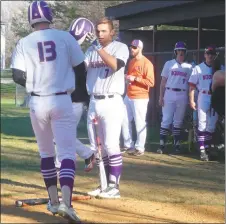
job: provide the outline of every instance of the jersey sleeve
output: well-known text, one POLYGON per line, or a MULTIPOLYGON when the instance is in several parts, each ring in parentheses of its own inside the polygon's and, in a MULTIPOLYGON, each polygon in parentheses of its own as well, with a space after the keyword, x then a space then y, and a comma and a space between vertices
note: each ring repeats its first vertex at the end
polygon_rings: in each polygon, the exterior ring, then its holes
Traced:
POLYGON ((192 84, 197 85, 198 83, 198 78, 199 72, 198 74, 197 66, 195 66, 192 71, 191 75, 188 82, 192 84))
POLYGON ((168 63, 167 61, 164 65, 161 75, 163 77, 168 78, 169 74, 169 68, 168 63))
POLYGON ((24 72, 26 72, 27 69, 26 69, 24 53, 23 52, 23 43, 22 39, 19 41, 18 41, 16 46, 13 52, 11 60, 11 66, 9 67, 16 69, 18 69, 24 72))
POLYGON ((85 57, 83 52, 80 46, 74 37, 70 34, 69 35, 69 44, 70 42, 69 48, 70 48, 69 50, 71 54, 71 59, 72 67, 74 67, 80 64, 84 61, 85 57))
POLYGON ((123 61, 124 61, 124 62, 126 66, 129 56, 129 51, 128 47, 124 44, 121 44, 119 48, 119 49, 116 50, 113 55, 114 57, 123 61))

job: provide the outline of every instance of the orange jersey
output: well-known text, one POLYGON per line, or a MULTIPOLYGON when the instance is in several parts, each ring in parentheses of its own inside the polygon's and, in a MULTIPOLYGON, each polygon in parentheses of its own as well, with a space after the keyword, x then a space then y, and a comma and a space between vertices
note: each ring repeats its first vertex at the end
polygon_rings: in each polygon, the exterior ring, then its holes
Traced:
POLYGON ((127 90, 127 94, 129 98, 136 99, 142 99, 149 98, 149 88, 154 86, 155 83, 154 72, 153 64, 144 56, 142 58, 138 60, 134 58, 129 62, 127 76, 131 75, 136 77, 135 81, 131 82, 128 85, 127 90))

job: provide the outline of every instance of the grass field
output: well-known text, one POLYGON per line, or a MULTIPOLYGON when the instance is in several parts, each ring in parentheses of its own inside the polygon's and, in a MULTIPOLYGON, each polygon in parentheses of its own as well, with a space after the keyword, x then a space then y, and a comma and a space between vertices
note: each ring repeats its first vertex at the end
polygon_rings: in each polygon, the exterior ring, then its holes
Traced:
MULTIPOLYGON (((120 189, 122 197, 120 200, 103 200, 93 199, 86 201, 77 201, 72 204, 76 209, 83 222, 106 223, 130 222, 135 223, 224 223, 224 209, 225 167, 224 163, 216 161, 205 163, 198 160, 198 156, 194 153, 188 153, 180 156, 164 155, 159 155, 155 153, 158 145, 158 128, 148 128, 147 152, 144 156, 137 158, 131 157, 124 155, 124 165, 120 189)), ((15 208, 14 204, 16 199, 47 197, 46 192, 40 172, 40 161, 35 138, 32 129, 28 113, 28 109, 16 108, 13 101, 2 97, 1 102, 1 223, 66 223, 63 219, 57 216, 53 216, 45 210, 45 205, 39 206, 20 208, 15 208)), ((88 173, 83 173, 83 161, 79 158, 77 163, 77 167, 74 192, 86 192, 96 187, 98 182, 98 174, 96 169, 88 173)), ((85 120, 79 124, 78 133, 80 140, 88 142, 85 120)))

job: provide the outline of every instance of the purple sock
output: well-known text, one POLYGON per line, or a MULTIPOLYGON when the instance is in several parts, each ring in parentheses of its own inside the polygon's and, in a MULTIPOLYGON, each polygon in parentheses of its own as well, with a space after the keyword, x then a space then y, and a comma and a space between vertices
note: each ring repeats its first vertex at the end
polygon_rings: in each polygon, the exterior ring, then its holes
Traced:
POLYGON ((205 132, 203 131, 198 131, 198 137, 199 149, 201 150, 205 149, 205 132))
POLYGON ((114 155, 109 157, 109 182, 112 183, 116 184, 117 188, 118 187, 122 171, 122 158, 121 154, 117 154, 119 155, 114 155))
MULTIPOLYGON (((44 180, 47 190, 48 192, 48 188, 53 185, 57 187, 57 172, 55 167, 54 158, 55 157, 49 157, 47 158, 41 158, 41 170, 44 180)), ((51 201, 50 194, 49 196, 49 197, 51 201)), ((48 193, 49 195, 49 192, 48 193)))
MULTIPOLYGON (((105 172, 107 181, 109 184, 109 161, 108 156, 106 156, 102 158, 104 163, 105 172)), ((96 163, 98 167, 99 165, 99 158, 96 158, 96 163)))
MULTIPOLYGON (((71 192, 71 196, 72 196, 74 182, 75 172, 75 162, 73 160, 69 159, 63 159, 61 163, 60 171, 59 175, 59 179, 61 187, 62 190, 63 186, 68 186, 70 188, 71 192)), ((70 198, 70 207, 71 205, 71 197, 70 198)))

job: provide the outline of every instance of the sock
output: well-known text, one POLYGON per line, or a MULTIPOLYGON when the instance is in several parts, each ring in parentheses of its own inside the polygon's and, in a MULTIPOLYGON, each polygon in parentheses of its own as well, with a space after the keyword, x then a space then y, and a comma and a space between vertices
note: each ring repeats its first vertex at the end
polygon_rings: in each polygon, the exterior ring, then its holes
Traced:
POLYGON ((198 139, 199 147, 200 151, 205 149, 205 132, 203 131, 198 131, 198 139))
MULTIPOLYGON (((106 156, 102 158, 104 163, 105 172, 107 181, 108 184, 109 182, 109 160, 108 156, 106 156)), ((96 163, 99 168, 99 158, 96 158, 96 163)))
POLYGON ((117 154, 119 155, 114 155, 109 157, 109 184, 114 184, 117 188, 119 185, 119 183, 122 171, 122 158, 121 154, 117 154))
POLYGON ((169 133, 169 129, 163 128, 161 126, 160 131, 160 144, 161 146, 165 146, 166 140, 167 140, 167 136, 169 133))
POLYGON ((63 159, 61 163, 60 171, 59 175, 62 195, 62 201, 69 207, 71 207, 71 200, 73 189, 75 173, 75 163, 73 160, 69 159, 63 159))
POLYGON ((212 133, 208 132, 205 132, 205 149, 209 148, 212 143, 212 133))
POLYGON ((48 191, 49 198, 51 202, 52 205, 58 203, 59 203, 58 193, 57 188, 57 172, 55 167, 54 158, 55 157, 49 157, 47 158, 41 158, 41 171, 43 176, 47 191, 48 191))
POLYGON ((181 137, 181 133, 182 129, 181 128, 177 128, 173 127, 173 132, 174 140, 174 144, 175 146, 180 145, 181 137))

